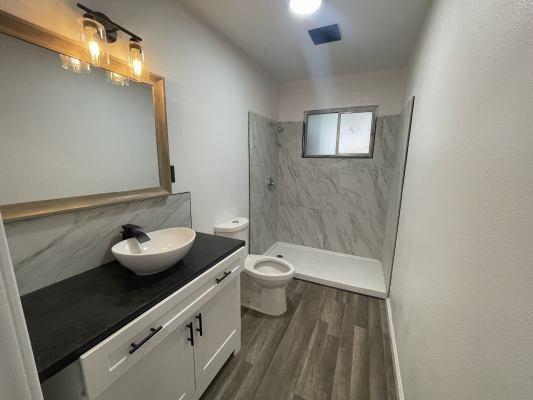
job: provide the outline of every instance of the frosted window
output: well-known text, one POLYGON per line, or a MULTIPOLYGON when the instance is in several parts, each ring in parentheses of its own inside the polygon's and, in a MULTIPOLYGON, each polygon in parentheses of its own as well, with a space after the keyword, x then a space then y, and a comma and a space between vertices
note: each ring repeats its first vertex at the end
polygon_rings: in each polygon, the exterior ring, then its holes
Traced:
POLYGON ((373 153, 375 124, 377 112, 377 106, 365 106, 348 108, 311 111, 305 113, 305 123, 303 157, 373 158, 373 153))
POLYGON ((317 114, 309 115, 307 121, 306 155, 336 155, 336 142, 338 119, 338 113, 330 113, 328 114, 317 114))
POLYGON ((339 140, 338 153, 358 154, 359 153, 370 153, 370 143, 372 127, 373 115, 371 112, 363 112, 359 113, 340 114, 339 140))

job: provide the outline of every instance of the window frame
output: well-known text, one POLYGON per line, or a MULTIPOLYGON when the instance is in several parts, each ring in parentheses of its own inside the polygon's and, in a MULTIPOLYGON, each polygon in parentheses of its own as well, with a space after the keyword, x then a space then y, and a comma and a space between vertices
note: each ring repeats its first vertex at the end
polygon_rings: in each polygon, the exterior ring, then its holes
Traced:
POLYGON ((376 104, 371 106, 364 106, 328 109, 304 111, 304 120, 302 136, 302 158, 348 158, 373 159, 376 126, 378 107, 376 104), (369 152, 367 153, 339 153, 339 147, 340 125, 342 114, 365 113, 363 112, 372 112, 372 122, 370 135, 369 152), (309 116, 314 115, 327 114, 331 114, 334 113, 338 113, 337 121, 336 144, 336 153, 331 155, 312 155, 306 154, 307 130, 309 116))

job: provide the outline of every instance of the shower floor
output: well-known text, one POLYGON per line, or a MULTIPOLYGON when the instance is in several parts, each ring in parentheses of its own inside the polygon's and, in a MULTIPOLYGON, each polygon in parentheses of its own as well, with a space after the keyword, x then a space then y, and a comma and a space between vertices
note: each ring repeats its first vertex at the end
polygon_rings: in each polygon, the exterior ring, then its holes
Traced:
POLYGON ((381 298, 387 298, 382 265, 379 260, 372 259, 314 248, 282 242, 276 242, 263 254, 275 257, 280 255, 295 267, 295 277, 300 279, 354 292, 381 298))

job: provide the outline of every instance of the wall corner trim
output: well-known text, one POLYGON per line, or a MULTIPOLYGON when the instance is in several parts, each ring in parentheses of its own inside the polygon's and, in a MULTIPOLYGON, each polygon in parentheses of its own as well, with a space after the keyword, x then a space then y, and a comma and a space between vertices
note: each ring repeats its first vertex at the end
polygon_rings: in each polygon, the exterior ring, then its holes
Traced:
POLYGON ((404 395, 402 382, 399 362, 397 348, 396 343, 395 332, 393 323, 391 306, 390 299, 391 298, 387 298, 386 301, 387 317, 389 326, 391 346, 394 366, 394 373, 397 391, 398 400, 405 400, 404 395))

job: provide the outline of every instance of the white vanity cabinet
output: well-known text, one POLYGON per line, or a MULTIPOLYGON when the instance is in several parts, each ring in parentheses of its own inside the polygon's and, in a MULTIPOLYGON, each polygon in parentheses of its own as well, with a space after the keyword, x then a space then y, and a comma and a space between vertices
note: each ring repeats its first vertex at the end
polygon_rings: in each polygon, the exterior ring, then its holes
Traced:
POLYGON ((231 354, 240 351, 240 274, 244 265, 244 250, 241 248, 166 298, 81 356, 78 361, 57 374, 43 384, 44 400, 181 400, 198 399, 231 354))
POLYGON ((203 393, 233 351, 239 352, 240 348, 240 279, 235 279, 201 308, 195 318, 198 322, 197 333, 202 333, 196 337, 194 349, 196 385, 198 390, 203 393))
POLYGON ((171 333, 130 369, 95 398, 99 400, 154 399, 169 400, 187 400, 195 398, 195 392, 194 361, 193 348, 187 340, 189 336, 187 327, 183 325, 171 333))

